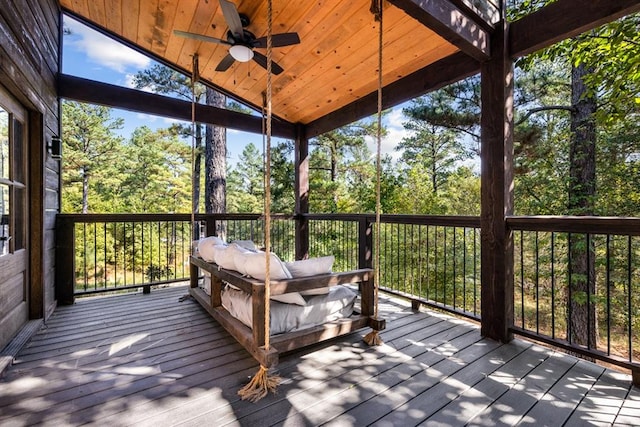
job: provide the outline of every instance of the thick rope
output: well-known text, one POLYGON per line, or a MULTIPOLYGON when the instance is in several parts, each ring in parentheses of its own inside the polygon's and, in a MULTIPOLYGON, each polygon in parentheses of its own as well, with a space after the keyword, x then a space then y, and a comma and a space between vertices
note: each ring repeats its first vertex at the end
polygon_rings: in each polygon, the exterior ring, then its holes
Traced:
MULTIPOLYGON (((267 86, 265 99, 266 115, 266 144, 264 152, 264 159, 265 169, 264 182, 265 200, 264 205, 265 227, 265 286, 265 315, 264 319, 265 341, 264 350, 268 352, 270 348, 270 265, 271 241, 270 237, 271 223, 271 188, 270 184, 271 172, 271 167, 270 163, 271 155, 272 111, 272 84, 271 80, 272 74, 272 1, 268 0, 267 5, 267 86)), ((263 398, 270 392, 275 392, 281 378, 269 374, 267 367, 261 365, 259 371, 246 386, 237 392, 243 400, 248 400, 255 402, 263 398)))
MULTIPOLYGON (((377 128, 376 133, 377 139, 376 162, 376 210, 375 214, 374 249, 375 254, 374 259, 374 318, 378 318, 379 308, 380 259, 380 228, 381 206, 381 150, 382 128, 382 68, 383 58, 382 54, 383 46, 383 0, 372 0, 371 11, 374 14, 375 20, 379 22, 378 41, 378 77, 377 100, 377 128)), ((383 344, 378 330, 374 330, 364 337, 364 341, 369 345, 373 346, 383 344)))
POLYGON ((270 345, 270 259, 271 241, 270 237, 271 221, 271 188, 270 184, 271 172, 271 164, 270 160, 271 156, 272 108, 272 84, 271 80, 272 74, 272 1, 268 0, 267 5, 267 70, 266 109, 266 144, 264 156, 265 158, 265 182, 264 186, 265 196, 264 208, 265 214, 265 238, 266 266, 265 289, 265 350, 269 351, 270 345))
POLYGON ((195 160, 196 156, 195 152, 196 138, 196 121, 195 117, 196 103, 195 85, 199 78, 199 65, 198 54, 194 54, 192 62, 191 89, 191 134, 192 138, 191 145, 191 159, 192 171, 191 175, 192 179, 191 204, 191 215, 192 237, 192 241, 200 239, 200 230, 195 221, 195 202, 194 197, 197 183, 196 179, 200 178, 195 176, 195 160))

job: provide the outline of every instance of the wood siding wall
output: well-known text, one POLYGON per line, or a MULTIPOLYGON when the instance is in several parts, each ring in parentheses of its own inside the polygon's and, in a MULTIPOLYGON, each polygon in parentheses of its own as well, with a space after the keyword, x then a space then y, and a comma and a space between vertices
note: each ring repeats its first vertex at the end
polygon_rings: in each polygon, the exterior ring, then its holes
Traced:
MULTIPOLYGON (((25 295, 29 318, 46 318, 55 309, 54 269, 55 251, 54 228, 56 215, 59 211, 59 188, 60 162, 52 158, 47 150, 47 142, 60 134, 60 116, 56 80, 59 70, 61 22, 59 5, 56 0, 0 0, 0 85, 28 111, 27 125, 29 133, 29 141, 27 145, 29 169, 26 174, 29 178, 28 187, 28 272, 25 295)), ((6 344, 27 319, 13 319, 11 307, 4 307, 0 313, 0 350, 6 344)), ((0 287, 10 286, 5 282, 1 282, 0 287)))

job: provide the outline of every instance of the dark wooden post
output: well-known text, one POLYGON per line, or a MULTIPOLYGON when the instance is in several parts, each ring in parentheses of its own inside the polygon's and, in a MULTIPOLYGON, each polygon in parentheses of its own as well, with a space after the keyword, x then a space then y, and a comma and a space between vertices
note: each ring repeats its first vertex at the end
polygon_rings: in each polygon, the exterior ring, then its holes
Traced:
MULTIPOLYGON (((265 317, 265 306, 264 302, 265 292, 265 285, 260 283, 261 284, 252 284, 252 292, 251 296, 252 306, 252 317, 254 326, 252 331, 253 335, 253 341, 256 348, 264 346, 266 338, 265 317)), ((213 290, 213 283, 212 285, 212 292, 213 290)))
POLYGON ((56 251, 55 286, 57 303, 60 305, 70 305, 74 303, 75 262, 75 251, 74 222, 58 216, 56 220, 56 251))
POLYGON ((212 216, 208 214, 209 215, 206 215, 205 225, 206 223, 205 230, 206 236, 217 236, 218 234, 217 225, 217 221, 212 216))
POLYGON ((294 188, 295 194, 295 218, 296 222, 295 237, 295 256, 298 260, 307 258, 309 250, 309 222, 305 214, 309 213, 309 159, 308 140, 306 136, 306 127, 298 123, 296 127, 295 149, 295 184, 294 188))
POLYGON ((28 282, 29 292, 29 319, 39 319, 45 317, 45 277, 44 268, 45 252, 47 247, 45 237, 45 186, 40 184, 45 182, 45 163, 47 159, 44 142, 44 119, 41 113, 31 112, 29 122, 29 182, 36 184, 30 186, 29 209, 29 278, 28 282))
POLYGON ((513 214, 513 62, 508 55, 507 25, 504 20, 497 25, 491 37, 491 59, 481 65, 481 102, 482 106, 481 119, 481 300, 482 314, 481 335, 507 343, 513 337, 509 329, 513 322, 513 237, 506 225, 506 216, 513 214))
POLYGON ((374 221, 372 216, 362 215, 359 220, 358 259, 358 268, 373 268, 373 227, 374 221))

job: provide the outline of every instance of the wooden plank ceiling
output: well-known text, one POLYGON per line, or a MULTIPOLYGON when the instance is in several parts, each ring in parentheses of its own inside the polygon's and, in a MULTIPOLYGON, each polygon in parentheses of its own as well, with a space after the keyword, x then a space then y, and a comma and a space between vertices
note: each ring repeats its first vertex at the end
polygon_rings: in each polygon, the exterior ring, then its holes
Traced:
MULTIPOLYGON (((275 48, 273 58, 285 71, 273 78, 273 111, 275 115, 292 123, 310 123, 375 91, 377 87, 378 40, 377 26, 369 9, 371 0, 336 1, 332 0, 303 1, 273 0, 273 33, 298 32, 301 44, 275 48)), ((199 54, 201 78, 253 105, 262 105, 262 94, 266 88, 266 71, 254 62, 242 63, 237 62, 224 72, 215 72, 215 68, 228 51, 228 46, 175 36, 173 30, 180 30, 225 39, 227 28, 218 0, 60 0, 63 10, 72 14, 182 69, 191 71, 193 54, 199 54)), ((383 81, 387 85, 458 51, 456 47, 399 8, 385 2, 383 81)), ((266 35, 266 0, 235 0, 238 11, 247 15, 252 20, 247 28, 258 37, 266 35)), ((265 55, 266 49, 257 49, 265 55)))

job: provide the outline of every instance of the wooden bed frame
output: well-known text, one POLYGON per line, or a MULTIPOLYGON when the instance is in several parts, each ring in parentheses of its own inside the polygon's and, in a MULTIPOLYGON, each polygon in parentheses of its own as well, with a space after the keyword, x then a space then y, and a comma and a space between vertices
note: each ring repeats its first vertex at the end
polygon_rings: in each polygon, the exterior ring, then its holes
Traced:
POLYGON ((350 317, 297 331, 271 336, 269 352, 265 350, 264 301, 265 288, 263 281, 243 276, 236 271, 223 269, 213 263, 209 263, 198 257, 190 256, 190 295, 204 307, 259 363, 268 368, 274 367, 278 363, 279 354, 349 333, 368 326, 378 331, 385 329, 385 320, 374 318, 374 293, 373 270, 365 269, 300 278, 270 281, 270 293, 276 295, 344 284, 359 284, 361 300, 360 313, 356 312, 350 317), (233 316, 222 306, 221 295, 223 282, 227 282, 252 295, 253 328, 249 328, 233 316), (198 285, 200 268, 211 274, 211 294, 207 295, 198 285))

